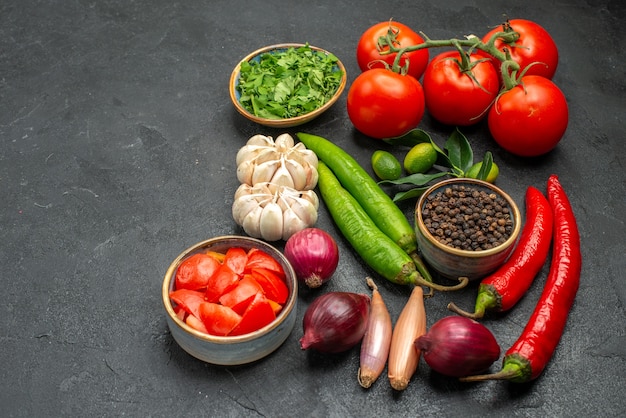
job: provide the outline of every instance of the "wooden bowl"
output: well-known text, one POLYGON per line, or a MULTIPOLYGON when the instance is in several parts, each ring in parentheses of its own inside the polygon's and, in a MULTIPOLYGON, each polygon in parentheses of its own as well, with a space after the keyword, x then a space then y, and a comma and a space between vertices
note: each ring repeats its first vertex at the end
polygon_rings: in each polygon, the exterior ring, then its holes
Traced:
POLYGON ((470 280, 482 278, 494 271, 507 260, 514 248, 520 233, 522 224, 520 211, 512 198, 498 187, 490 183, 480 180, 465 178, 444 180, 430 187, 418 200, 415 211, 415 226, 418 245, 423 258, 432 268, 445 277, 455 279, 466 276, 470 280), (445 244, 436 239, 425 225, 422 212, 428 198, 432 195, 454 185, 465 185, 477 190, 484 190, 503 198, 507 203, 512 223, 512 230, 507 240, 495 247, 484 250, 462 250, 445 244))
MULTIPOLYGON (((251 113, 240 104, 240 93, 237 88, 239 83, 241 62, 259 61, 262 54, 284 51, 292 47, 297 48, 304 46, 306 44, 292 43, 279 44, 263 47, 249 54, 236 66, 231 74, 229 86, 229 91, 231 100, 237 111, 246 118, 261 125, 276 128, 284 128, 297 126, 308 122, 319 116, 327 110, 338 100, 345 88, 347 80, 347 75, 344 65, 338 60, 336 64, 338 69, 342 72, 342 77, 339 85, 332 98, 316 109, 308 113, 296 117, 280 119, 272 119, 259 117, 251 113)), ((329 52, 318 47, 310 46, 311 50, 321 51, 329 55, 329 52)))

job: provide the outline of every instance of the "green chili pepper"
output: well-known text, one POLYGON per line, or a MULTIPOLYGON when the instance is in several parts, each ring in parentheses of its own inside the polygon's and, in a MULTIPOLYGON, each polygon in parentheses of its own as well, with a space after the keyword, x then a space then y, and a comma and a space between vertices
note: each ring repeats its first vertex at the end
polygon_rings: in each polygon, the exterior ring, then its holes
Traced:
POLYGON ((303 133, 296 133, 298 139, 309 149, 316 153, 319 159, 325 163, 333 172, 343 187, 355 198, 378 228, 395 242, 408 254, 415 260, 419 272, 426 281, 432 282, 432 276, 417 254, 417 243, 415 233, 406 216, 369 174, 363 169, 355 159, 340 147, 326 139, 319 136, 303 133))
POLYGON ((318 186, 323 200, 336 225, 351 245, 366 263, 379 274, 394 283, 406 285, 411 284, 426 286, 436 290, 452 290, 460 288, 466 285, 467 281, 451 287, 440 286, 425 280, 417 270, 412 258, 390 238, 380 230, 353 196, 341 184, 336 176, 324 162, 320 161, 318 165, 318 186))

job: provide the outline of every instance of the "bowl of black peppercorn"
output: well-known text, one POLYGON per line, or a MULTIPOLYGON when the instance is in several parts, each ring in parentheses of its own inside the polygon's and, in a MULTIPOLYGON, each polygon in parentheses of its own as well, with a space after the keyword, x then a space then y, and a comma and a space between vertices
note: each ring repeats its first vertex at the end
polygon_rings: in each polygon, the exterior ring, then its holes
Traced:
POLYGON ((510 196, 498 187, 485 181, 467 178, 455 178, 438 182, 423 193, 416 206, 415 215, 415 226, 418 245, 422 256, 428 265, 441 275, 447 278, 455 279, 466 277, 470 280, 480 279, 494 271, 506 261, 516 245, 521 229, 521 216, 518 206, 510 196))

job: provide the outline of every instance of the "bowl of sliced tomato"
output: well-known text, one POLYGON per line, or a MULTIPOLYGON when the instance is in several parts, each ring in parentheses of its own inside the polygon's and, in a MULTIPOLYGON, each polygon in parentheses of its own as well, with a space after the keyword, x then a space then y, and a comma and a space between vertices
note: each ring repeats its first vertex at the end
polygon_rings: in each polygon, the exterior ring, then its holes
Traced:
POLYGON ((250 53, 239 62, 231 73, 229 88, 230 98, 237 112, 252 121, 267 127, 282 128, 301 125, 314 119, 326 111, 338 100, 345 88, 347 81, 346 68, 333 53, 317 47, 299 43, 284 43, 264 47, 250 53))
POLYGON ((162 300, 166 313, 166 319, 173 338, 189 354, 208 363, 220 365, 239 365, 256 361, 270 354, 280 347, 292 331, 296 320, 298 287, 296 275, 290 263, 279 250, 264 241, 245 236, 220 236, 198 243, 183 251, 170 265, 165 275, 162 286, 162 300))

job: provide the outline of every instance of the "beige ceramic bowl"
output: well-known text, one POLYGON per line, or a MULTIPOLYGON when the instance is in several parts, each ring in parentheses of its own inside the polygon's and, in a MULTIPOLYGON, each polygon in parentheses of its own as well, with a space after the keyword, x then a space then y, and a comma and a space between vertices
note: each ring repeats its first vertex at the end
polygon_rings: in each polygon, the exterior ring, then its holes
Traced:
POLYGON ((521 216, 518 207, 511 197, 499 188, 492 184, 484 181, 464 178, 465 179, 451 179, 442 181, 429 188, 419 199, 415 211, 416 235, 419 248, 425 261, 435 270, 445 277, 452 278, 467 277, 471 280, 479 279, 494 271, 505 262, 514 248, 521 230, 521 216), (422 213, 426 200, 429 196, 454 184, 468 185, 480 190, 485 190, 496 193, 507 201, 513 221, 513 230, 508 239, 500 245, 491 249, 474 251, 457 249, 440 242, 433 237, 424 224, 422 213))
POLYGON ((237 236, 221 236, 201 242, 183 251, 170 265, 165 275, 162 286, 162 300, 166 313, 166 319, 172 335, 179 345, 192 356, 209 363, 220 365, 238 365, 252 362, 261 359, 276 350, 287 338, 293 329, 296 319, 298 286, 296 275, 291 265, 280 251, 263 241, 249 237, 237 236), (289 290, 289 296, 282 310, 274 321, 266 326, 254 332, 240 336, 224 337, 208 335, 191 328, 177 317, 168 293, 173 290, 176 271, 182 260, 194 253, 205 250, 223 252, 232 247, 240 247, 246 250, 256 247, 266 252, 281 264, 286 274, 286 284, 289 290))
MULTIPOLYGON (((278 128, 284 128, 298 126, 310 121, 319 116, 327 110, 338 100, 346 86, 347 76, 345 68, 341 61, 337 61, 337 67, 342 72, 342 76, 340 84, 332 98, 322 106, 306 114, 291 118, 281 119, 269 119, 255 116, 243 107, 239 101, 240 94, 236 87, 239 83, 240 69, 240 63, 235 68, 230 76, 229 91, 231 100, 237 111, 250 120, 264 126, 278 128)), ((291 47, 297 48, 306 45, 297 43, 284 43, 261 48, 247 55, 241 62, 258 60, 262 54, 278 51, 283 51, 291 47)), ((323 52, 327 54, 329 52, 317 47, 310 46, 311 49, 323 52)))

